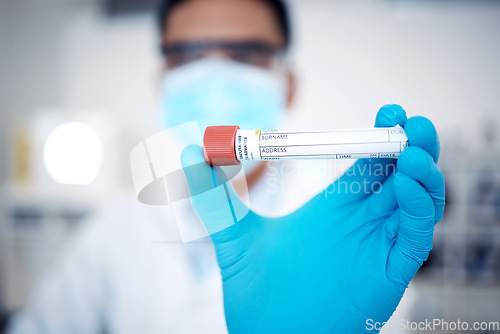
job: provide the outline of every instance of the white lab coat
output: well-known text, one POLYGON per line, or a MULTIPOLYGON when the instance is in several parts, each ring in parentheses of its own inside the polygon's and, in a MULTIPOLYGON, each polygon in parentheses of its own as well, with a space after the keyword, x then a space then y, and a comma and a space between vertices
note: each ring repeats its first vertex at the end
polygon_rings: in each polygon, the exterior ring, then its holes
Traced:
MULTIPOLYGON (((116 202, 96 219, 89 223, 69 242, 67 251, 54 268, 50 269, 37 286, 27 306, 11 321, 9 334, 47 333, 54 334, 89 334, 104 333, 119 334, 146 333, 151 334, 180 333, 227 333, 223 309, 221 281, 213 246, 208 239, 183 245, 169 206, 147 206, 130 197, 128 200, 116 202)), ((293 211, 336 178, 341 170, 332 171, 330 162, 317 162, 272 163, 266 174, 250 192, 250 205, 254 211, 268 215, 281 215, 293 211)))

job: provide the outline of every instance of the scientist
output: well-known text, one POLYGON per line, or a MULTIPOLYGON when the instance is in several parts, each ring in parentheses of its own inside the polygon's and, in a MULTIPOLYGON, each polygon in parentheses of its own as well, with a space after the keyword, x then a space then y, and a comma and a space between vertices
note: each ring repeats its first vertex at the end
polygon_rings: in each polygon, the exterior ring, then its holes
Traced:
MULTIPOLYGON (((255 203, 252 196, 269 205, 278 196, 269 193, 263 183, 270 168, 263 163, 245 165, 250 195, 251 211, 239 220, 223 209, 230 205, 236 211, 245 205, 236 198, 229 204, 226 197, 202 190, 208 184, 220 185, 226 182, 223 174, 205 165, 201 148, 189 145, 181 156, 191 193, 202 194, 193 198, 193 206, 208 231, 214 226, 228 227, 210 236, 214 244, 154 244, 154 240, 165 240, 176 231, 169 208, 149 208, 134 204, 120 205, 80 232, 65 256, 41 283, 26 308, 11 322, 10 333, 239 333, 377 333, 396 309, 410 281, 430 252, 435 223, 441 219, 444 205, 444 179, 436 164, 439 156, 439 141, 432 123, 423 117, 406 118, 406 112, 397 104, 381 107, 375 119, 375 126, 403 126, 411 143, 398 160, 359 160, 339 179, 292 213, 274 218, 271 212, 255 203), (368 192, 352 192, 338 184, 378 184, 368 192)), ((197 119, 202 127, 213 124, 235 124, 249 128, 275 128, 294 97, 294 79, 284 59, 291 38, 285 5, 279 0, 178 0, 165 2, 160 15, 165 71, 161 102, 162 120, 167 127, 197 119)))

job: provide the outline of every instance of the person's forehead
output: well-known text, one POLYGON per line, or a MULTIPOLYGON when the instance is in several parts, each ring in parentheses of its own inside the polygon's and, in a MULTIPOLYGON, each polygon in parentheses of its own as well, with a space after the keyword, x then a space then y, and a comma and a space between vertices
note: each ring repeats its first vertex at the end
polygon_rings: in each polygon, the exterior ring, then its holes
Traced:
POLYGON ((261 0, 188 0, 174 8, 168 17, 163 36, 164 43, 173 43, 198 40, 256 40, 270 43, 274 45, 284 45, 284 39, 278 27, 277 20, 271 8, 261 0))

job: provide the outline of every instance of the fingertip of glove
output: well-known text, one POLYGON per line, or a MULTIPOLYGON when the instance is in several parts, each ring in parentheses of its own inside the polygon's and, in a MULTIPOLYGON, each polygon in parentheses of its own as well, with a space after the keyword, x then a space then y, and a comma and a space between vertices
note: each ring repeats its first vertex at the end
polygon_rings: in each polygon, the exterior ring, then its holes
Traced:
POLYGON ((420 132, 429 136, 433 136, 435 137, 437 135, 436 130, 432 122, 427 118, 423 116, 415 116, 408 119, 408 120, 405 126, 405 129, 412 131, 416 131, 420 132))
POLYGON ((429 152, 436 162, 439 156, 440 150, 440 146, 438 136, 435 128, 432 122, 428 118, 421 116, 416 116, 407 120, 404 128, 409 140, 410 146, 417 146, 422 148, 429 152))
POLYGON ((405 124, 407 117, 406 112, 400 105, 396 104, 386 104, 380 108, 377 114, 375 124, 376 127, 393 126, 399 125, 402 126, 405 124))

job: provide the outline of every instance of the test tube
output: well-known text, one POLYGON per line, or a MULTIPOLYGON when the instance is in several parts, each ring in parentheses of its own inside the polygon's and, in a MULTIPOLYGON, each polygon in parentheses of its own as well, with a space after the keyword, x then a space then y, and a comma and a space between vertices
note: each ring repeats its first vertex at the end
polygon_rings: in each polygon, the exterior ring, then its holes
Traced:
POLYGON ((294 130, 247 130, 241 129, 237 126, 210 126, 206 128, 204 136, 204 154, 207 164, 212 166, 237 165, 242 161, 294 159, 346 159, 369 158, 397 158, 404 148, 408 147, 408 139, 403 128, 398 125, 394 127, 385 127, 343 130, 300 131, 294 130))

